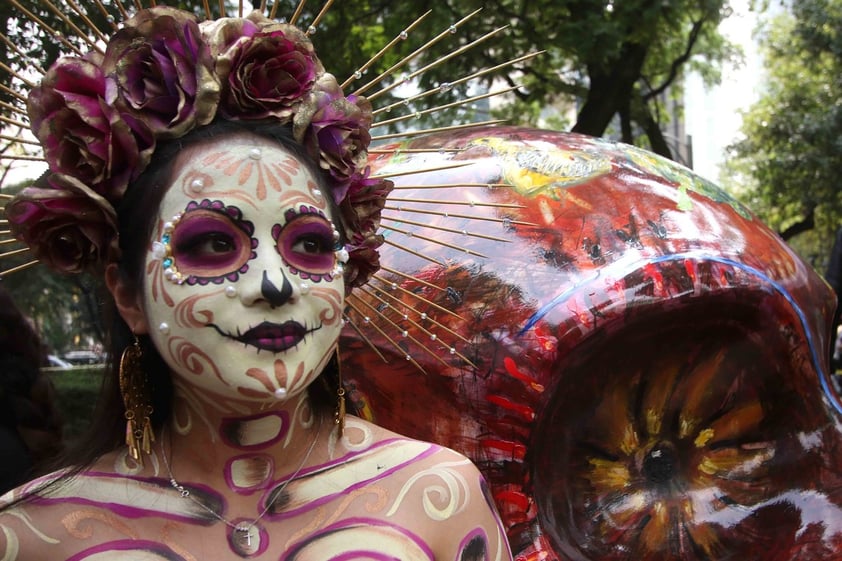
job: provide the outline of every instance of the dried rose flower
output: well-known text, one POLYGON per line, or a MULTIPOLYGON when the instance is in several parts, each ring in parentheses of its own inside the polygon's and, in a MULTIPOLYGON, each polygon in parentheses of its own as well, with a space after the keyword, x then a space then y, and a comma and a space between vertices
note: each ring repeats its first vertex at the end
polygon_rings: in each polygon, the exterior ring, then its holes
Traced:
POLYGON ((197 126, 209 123, 215 116, 219 98, 219 85, 209 47, 204 41, 195 17, 186 12, 163 6, 140 11, 125 23, 125 27, 115 33, 108 44, 103 63, 104 72, 112 78, 116 86, 109 94, 109 101, 141 121, 160 139, 180 137, 197 126))
POLYGON ((357 171, 365 166, 367 159, 367 148, 371 140, 368 130, 372 120, 371 105, 364 97, 345 97, 335 78, 326 72, 319 79, 295 115, 293 122, 293 135, 318 162, 321 168, 327 170, 340 189, 345 187, 357 171))
POLYGON ((261 31, 236 43, 216 65, 223 79, 223 94, 220 111, 227 119, 256 119, 275 117, 283 122, 288 121, 305 94, 313 85, 321 68, 309 41, 296 43, 284 29, 261 31))
POLYGON ((70 175, 112 201, 121 198, 130 180, 135 178, 135 170, 147 161, 154 146, 153 138, 140 126, 139 134, 135 134, 116 109, 105 102, 106 80, 95 57, 66 57, 59 60, 46 74, 40 85, 33 89, 28 100, 28 109, 32 130, 43 146, 46 160, 52 172, 70 175))
POLYGON ((13 234, 30 246, 38 259, 57 271, 65 273, 76 273, 95 270, 107 261, 117 256, 116 215, 112 206, 102 197, 74 178, 66 175, 50 175, 41 186, 27 188, 6 206, 6 213, 13 234))

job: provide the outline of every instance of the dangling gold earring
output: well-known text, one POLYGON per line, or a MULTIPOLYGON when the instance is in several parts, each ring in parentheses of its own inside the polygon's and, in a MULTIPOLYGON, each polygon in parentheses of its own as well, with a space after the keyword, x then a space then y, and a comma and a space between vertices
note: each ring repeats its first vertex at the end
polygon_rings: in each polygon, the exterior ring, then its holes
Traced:
POLYGON ((338 428, 338 436, 341 438, 344 432, 346 411, 345 400, 345 390, 342 383, 341 364, 338 349, 334 356, 336 367, 338 384, 337 395, 337 404, 334 421, 338 428))
POLYGON ((150 400, 146 377, 142 364, 142 351, 138 337, 134 336, 134 343, 126 347, 122 354, 119 369, 119 379, 120 389, 125 408, 126 430, 126 443, 129 449, 129 455, 143 467, 143 459, 141 451, 148 455, 151 451, 151 444, 155 441, 150 416, 153 410, 150 400))

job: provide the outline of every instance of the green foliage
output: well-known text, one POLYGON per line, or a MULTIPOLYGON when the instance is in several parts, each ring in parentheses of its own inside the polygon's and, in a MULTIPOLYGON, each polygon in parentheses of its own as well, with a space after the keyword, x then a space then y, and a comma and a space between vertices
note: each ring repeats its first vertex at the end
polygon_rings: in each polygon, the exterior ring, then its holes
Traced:
POLYGON ((842 72, 842 0, 798 0, 792 4, 791 12, 781 14, 767 23, 763 37, 763 52, 768 73, 766 91, 745 115, 742 130, 744 138, 730 147, 731 158, 727 169, 732 178, 746 186, 744 200, 772 227, 781 231, 802 220, 814 210, 815 230, 802 240, 791 240, 820 270, 824 268, 836 228, 842 225, 842 193, 838 186, 839 171, 842 167, 842 83, 838 78, 842 72))
POLYGON ((81 366, 65 370, 45 369, 53 383, 56 390, 57 405, 64 421, 64 439, 69 442, 79 437, 89 425, 98 397, 104 371, 102 365, 95 366, 81 366))

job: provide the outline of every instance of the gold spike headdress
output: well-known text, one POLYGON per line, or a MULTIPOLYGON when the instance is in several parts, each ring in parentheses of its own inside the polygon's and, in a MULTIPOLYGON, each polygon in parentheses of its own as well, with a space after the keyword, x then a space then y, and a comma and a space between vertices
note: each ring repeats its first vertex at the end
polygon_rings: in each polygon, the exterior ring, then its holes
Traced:
MULTIPOLYGON (((393 185, 387 178, 370 176, 367 162, 373 116, 371 102, 360 94, 414 59, 430 45, 453 32, 467 17, 445 30, 390 69, 347 96, 342 90, 359 77, 391 46, 406 37, 424 16, 416 20, 341 85, 322 65, 309 38, 330 5, 329 0, 305 32, 294 25, 304 5, 302 0, 288 24, 274 19, 277 2, 267 18, 266 3, 246 17, 231 17, 213 19, 206 0, 204 22, 189 12, 161 5, 145 8, 136 0, 132 16, 119 0, 115 1, 125 21, 107 33, 93 25, 81 5, 69 0, 65 11, 52 0, 38 0, 86 40, 89 50, 85 53, 15 0, 9 0, 14 8, 60 42, 71 54, 56 61, 35 85, 20 72, 15 74, 19 87, 3 87, 19 101, 18 106, 3 104, 20 118, 4 118, 5 125, 30 128, 50 170, 36 183, 5 204, 10 233, 29 247, 37 260, 63 273, 95 270, 119 256, 115 210, 129 185, 146 169, 159 142, 180 137, 218 117, 229 120, 273 119, 292 128, 293 136, 326 173, 345 226, 349 258, 344 270, 348 289, 362 285, 379 269, 378 249, 384 239, 377 231, 386 197, 393 185), (83 21, 92 29, 88 35, 72 22, 83 21), (72 19, 62 13, 69 11, 77 15, 72 19)), ((433 63, 438 64, 496 33, 499 29, 433 63)), ((404 82, 404 78, 370 95, 371 99, 404 82)), ((107 13, 100 0, 91 0, 90 9, 107 13)), ((5 35, 0 38, 23 58, 23 54, 5 35)), ((412 78, 431 65, 413 70, 412 78)))

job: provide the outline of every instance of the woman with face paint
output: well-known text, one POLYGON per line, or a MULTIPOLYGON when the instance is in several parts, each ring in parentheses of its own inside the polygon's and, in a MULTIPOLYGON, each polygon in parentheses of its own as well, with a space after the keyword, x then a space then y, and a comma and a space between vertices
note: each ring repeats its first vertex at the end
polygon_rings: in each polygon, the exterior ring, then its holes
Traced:
POLYGON ((345 295, 377 271, 378 223, 390 182, 369 177, 365 166, 372 110, 363 97, 345 96, 332 76, 324 72, 304 32, 260 15, 197 22, 192 14, 159 6, 139 12, 110 37, 104 53, 59 59, 29 96, 29 118, 51 170, 6 206, 13 231, 47 264, 65 272, 92 271, 102 274, 113 308, 110 336, 112 364, 89 436, 59 469, 8 494, 0 518, 0 556, 4 559, 132 560, 304 559, 500 560, 512 558, 502 528, 479 471, 462 455, 442 447, 401 437, 346 412, 336 356, 345 295))

